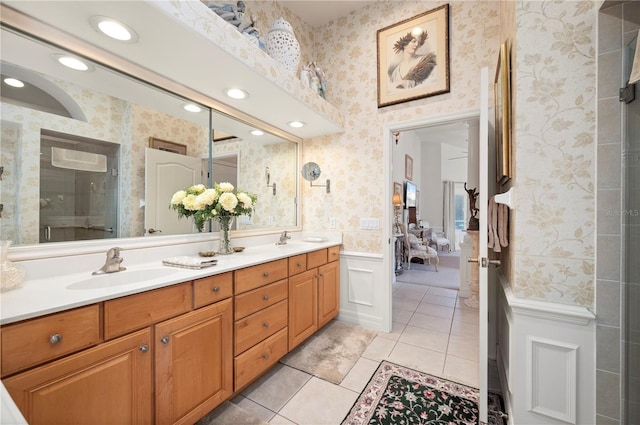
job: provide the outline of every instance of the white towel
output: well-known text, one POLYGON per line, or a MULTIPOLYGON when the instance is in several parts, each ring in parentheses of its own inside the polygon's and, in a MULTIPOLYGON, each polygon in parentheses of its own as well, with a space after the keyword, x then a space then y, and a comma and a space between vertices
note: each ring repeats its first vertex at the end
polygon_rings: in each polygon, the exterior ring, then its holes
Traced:
POLYGON ((494 250, 494 252, 501 252, 501 247, 508 247, 508 213, 509 211, 507 205, 496 203, 494 196, 489 199, 488 212, 488 247, 494 250))

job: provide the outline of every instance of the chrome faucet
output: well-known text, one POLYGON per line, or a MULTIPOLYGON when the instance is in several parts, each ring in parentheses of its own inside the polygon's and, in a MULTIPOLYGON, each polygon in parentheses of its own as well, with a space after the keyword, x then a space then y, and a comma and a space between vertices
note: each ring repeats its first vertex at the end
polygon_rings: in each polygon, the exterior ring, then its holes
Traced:
POLYGON ((283 245, 287 244, 287 240, 292 238, 291 237, 291 236, 287 234, 287 231, 284 231, 280 236, 279 241, 275 243, 277 244, 275 245, 283 245))
POLYGON ((126 270, 126 268, 121 266, 123 259, 120 255, 121 248, 115 247, 108 250, 106 254, 107 258, 105 263, 100 269, 93 272, 92 275, 98 275, 108 273, 112 273, 126 270))

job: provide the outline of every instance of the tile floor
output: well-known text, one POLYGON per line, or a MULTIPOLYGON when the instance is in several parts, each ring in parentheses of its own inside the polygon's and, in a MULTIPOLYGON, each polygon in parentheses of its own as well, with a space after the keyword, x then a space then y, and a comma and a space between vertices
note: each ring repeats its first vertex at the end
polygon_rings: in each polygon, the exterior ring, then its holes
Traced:
POLYGON ((386 360, 475 387, 478 387, 478 321, 477 310, 467 308, 454 290, 407 283, 396 282, 393 286, 393 328, 391 333, 379 333, 340 385, 333 384, 293 368, 279 364, 231 401, 266 422, 273 424, 324 425, 339 425, 377 368, 381 360, 386 360))

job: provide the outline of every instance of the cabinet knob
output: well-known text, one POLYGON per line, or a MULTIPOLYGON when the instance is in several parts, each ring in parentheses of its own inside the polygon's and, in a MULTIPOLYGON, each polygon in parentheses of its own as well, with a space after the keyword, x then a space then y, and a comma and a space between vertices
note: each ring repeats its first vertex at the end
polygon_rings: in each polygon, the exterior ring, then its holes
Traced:
POLYGON ((145 344, 139 347, 140 352, 145 353, 149 351, 149 345, 145 344))
POLYGON ((264 277, 268 277, 269 275, 269 273, 268 272, 264 272, 263 275, 264 277))
POLYGON ((216 293, 220 291, 220 287, 219 286, 215 286, 214 288, 213 286, 213 292, 217 292, 216 293))
POLYGON ((170 339, 168 336, 165 336, 160 339, 160 341, 164 344, 168 344, 170 339))
POLYGON ((264 360, 268 360, 269 359, 269 355, 266 353, 265 352, 262 356, 262 357, 264 360))
POLYGON ((302 263, 298 262, 297 265, 297 267, 302 267, 302 263))
POLYGON ((56 333, 57 334, 52 334, 49 338, 49 342, 53 345, 55 345, 61 342, 63 338, 64 337, 60 334, 56 333))
POLYGON ((266 329, 267 328, 269 327, 269 323, 268 322, 264 322, 263 325, 266 329))
POLYGON ((268 301, 269 300, 269 296, 268 295, 264 295, 263 298, 264 301, 268 301))

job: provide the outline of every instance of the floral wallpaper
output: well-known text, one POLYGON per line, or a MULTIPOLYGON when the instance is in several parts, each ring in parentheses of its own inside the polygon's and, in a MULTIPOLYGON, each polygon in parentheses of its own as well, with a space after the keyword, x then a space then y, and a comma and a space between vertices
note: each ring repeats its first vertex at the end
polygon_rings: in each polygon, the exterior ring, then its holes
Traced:
POLYGON ((518 204, 515 211, 515 227, 512 258, 514 271, 511 281, 517 296, 591 307, 594 299, 595 221, 595 188, 596 24, 597 9, 593 2, 517 1, 516 6, 516 46, 514 53, 517 82, 514 137, 516 173, 514 184, 517 188, 518 204))

